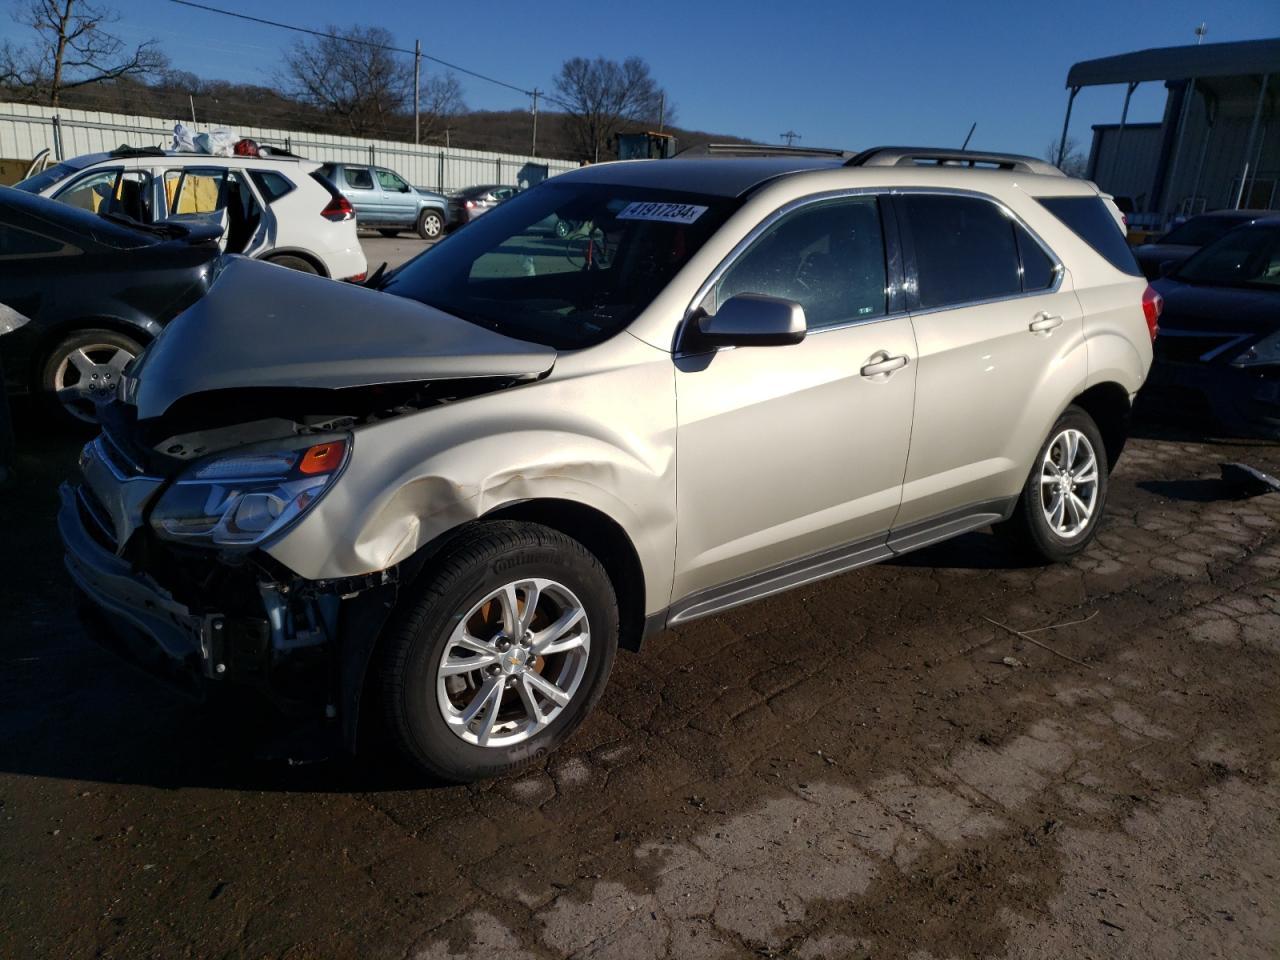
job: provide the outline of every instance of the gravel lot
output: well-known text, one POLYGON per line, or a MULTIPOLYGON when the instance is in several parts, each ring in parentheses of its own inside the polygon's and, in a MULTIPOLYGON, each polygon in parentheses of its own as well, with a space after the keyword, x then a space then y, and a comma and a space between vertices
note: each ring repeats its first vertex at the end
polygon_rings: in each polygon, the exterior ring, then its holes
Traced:
POLYGON ((563 750, 523 777, 465 788, 426 788, 380 759, 292 767, 253 760, 253 721, 201 712, 89 645, 73 617, 53 530, 56 480, 74 467, 76 443, 27 427, 21 438, 21 485, 0 495, 5 547, 0 584, 0 957, 366 957, 370 958, 745 957, 1275 958, 1280 938, 1280 494, 1241 500, 1217 479, 1219 461, 1242 460, 1280 474, 1280 448, 1153 438, 1133 440, 1113 479, 1109 516, 1094 547, 1068 567, 1024 568, 985 532, 657 636, 640 655, 621 654, 600 709, 563 750), (989 621, 1030 632, 1036 644, 989 621))

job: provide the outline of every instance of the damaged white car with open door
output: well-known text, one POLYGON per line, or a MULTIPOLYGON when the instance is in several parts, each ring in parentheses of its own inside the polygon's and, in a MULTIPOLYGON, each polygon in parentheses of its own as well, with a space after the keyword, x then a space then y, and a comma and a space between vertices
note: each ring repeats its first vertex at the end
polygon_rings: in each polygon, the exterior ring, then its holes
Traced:
POLYGON ((357 236, 355 212, 344 196, 322 175, 320 163, 275 152, 270 156, 217 156, 169 150, 124 148, 108 153, 89 154, 58 163, 16 184, 17 188, 100 214, 114 214, 149 224, 169 219, 223 223, 222 250, 335 279, 361 281, 367 276, 367 261, 357 236))

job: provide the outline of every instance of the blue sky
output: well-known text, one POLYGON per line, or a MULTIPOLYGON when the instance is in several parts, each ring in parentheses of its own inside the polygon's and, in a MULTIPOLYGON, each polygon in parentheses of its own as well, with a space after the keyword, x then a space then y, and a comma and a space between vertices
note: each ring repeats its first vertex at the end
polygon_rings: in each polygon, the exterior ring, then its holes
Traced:
MULTIPOLYGON (((1066 103, 1065 74, 1072 62, 1149 47, 1193 43, 1193 27, 1206 20, 1209 42, 1280 36, 1280 3, 1275 0, 1164 0, 1160 2, 970 3, 938 2, 893 3, 659 0, 529 4, 489 0, 373 5, 327 0, 207 0, 217 6, 313 27, 357 21, 387 27, 408 47, 421 38, 424 51, 523 86, 548 88, 561 61, 569 56, 644 57, 677 104, 682 125, 774 142, 788 128, 802 134, 801 144, 860 148, 881 142, 959 146, 973 121, 978 125, 971 147, 1040 154, 1059 131, 1066 103)), ((121 12, 117 32, 133 41, 154 35, 177 66, 205 76, 269 84, 276 56, 296 35, 157 0, 102 0, 121 12)), ((1088 88, 1078 97, 1070 134, 1087 147, 1092 123, 1119 120, 1123 87, 1088 88)), ((462 76, 468 106, 501 109, 528 105, 514 92, 462 76)), ((1159 120, 1164 95, 1162 84, 1146 84, 1135 95, 1130 120, 1159 120)))

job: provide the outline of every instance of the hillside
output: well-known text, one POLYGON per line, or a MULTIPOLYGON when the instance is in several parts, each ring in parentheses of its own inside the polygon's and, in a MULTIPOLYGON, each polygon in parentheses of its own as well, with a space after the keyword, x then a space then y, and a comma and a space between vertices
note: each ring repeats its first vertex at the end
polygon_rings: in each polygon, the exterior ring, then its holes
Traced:
MULTIPOLYGON (((62 107, 166 118, 190 118, 194 109, 197 125, 265 126, 309 132, 348 136, 353 134, 341 121, 268 87, 203 80, 187 74, 170 74, 167 79, 150 85, 128 79, 63 92, 62 107)), ((422 143, 529 155, 532 146, 533 116, 528 110, 470 111, 446 118, 423 117, 422 143)), ((560 112, 539 111, 536 154, 551 158, 578 160, 566 130, 567 117, 560 112)), ((666 131, 675 135, 680 149, 708 142, 749 142, 740 137, 668 126, 666 131)), ((413 114, 398 114, 390 116, 377 138, 413 142, 413 114)), ((18 99, 9 95, 0 87, 0 99, 18 99)))

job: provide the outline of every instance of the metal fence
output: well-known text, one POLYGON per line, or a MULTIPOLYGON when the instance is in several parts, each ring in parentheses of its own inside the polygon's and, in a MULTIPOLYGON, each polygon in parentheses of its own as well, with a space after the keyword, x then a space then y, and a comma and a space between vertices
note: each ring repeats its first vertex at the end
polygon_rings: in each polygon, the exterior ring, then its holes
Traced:
MULTIPOLYGON (((278 146, 322 162, 346 162, 378 164, 395 170, 416 186, 446 192, 472 185, 493 183, 530 186, 551 176, 577 167, 573 162, 510 154, 317 134, 279 129, 228 125, 238 137, 246 137, 267 145, 278 146)), ((114 149, 124 143, 134 147, 171 145, 174 121, 149 117, 0 102, 0 158, 27 159, 48 148, 56 160, 114 149)), ((220 123, 199 124, 199 130, 209 130, 220 123)))

